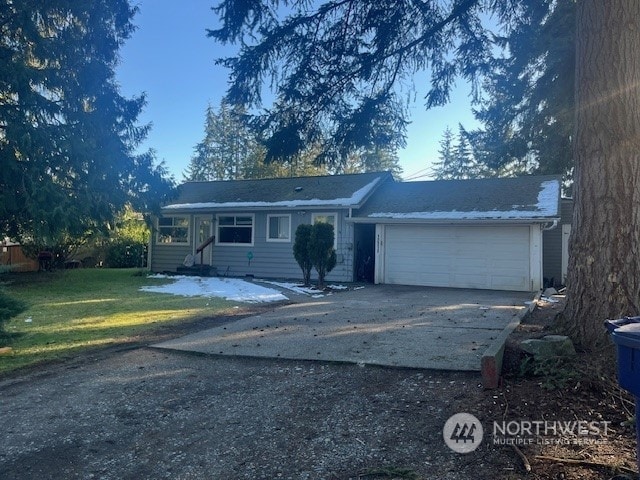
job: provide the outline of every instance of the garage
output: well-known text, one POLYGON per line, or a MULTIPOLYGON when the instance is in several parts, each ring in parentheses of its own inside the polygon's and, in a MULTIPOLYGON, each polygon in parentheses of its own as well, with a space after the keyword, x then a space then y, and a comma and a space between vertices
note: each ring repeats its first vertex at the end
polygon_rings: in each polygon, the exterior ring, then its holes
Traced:
POLYGON ((445 287, 527 291, 532 290, 530 257, 531 253, 531 228, 526 226, 458 226, 391 225, 387 225, 380 229, 384 235, 382 263, 383 267, 381 283, 445 287))
POLYGON ((349 220, 356 225, 358 248, 368 232, 375 230, 369 243, 374 251, 374 282, 388 284, 530 292, 542 288, 543 231, 556 229, 559 221, 560 191, 560 178, 552 176, 524 176, 524 177, 412 182, 386 182, 349 220))

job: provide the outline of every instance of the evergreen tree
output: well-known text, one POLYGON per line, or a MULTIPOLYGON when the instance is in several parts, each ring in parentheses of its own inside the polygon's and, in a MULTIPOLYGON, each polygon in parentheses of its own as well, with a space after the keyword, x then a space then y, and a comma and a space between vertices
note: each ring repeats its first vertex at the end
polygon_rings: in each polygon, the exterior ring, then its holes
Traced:
POLYGON ((134 30, 132 19, 136 10, 125 0, 102 2, 70 2, 66 0, 50 0, 46 2, 20 1, 2 1, 0 7, 0 164, 0 231, 13 238, 53 245, 61 238, 78 236, 109 221, 129 202, 141 211, 157 208, 170 192, 172 184, 162 166, 155 166, 154 153, 135 154, 136 149, 147 134, 148 127, 135 124, 145 101, 144 96, 128 99, 121 96, 115 74, 119 49, 134 30))
POLYGON ((216 171, 215 168, 217 164, 214 155, 214 132, 217 119, 217 115, 210 103, 207 107, 205 115, 205 132, 204 139, 195 146, 193 155, 184 175, 187 180, 196 181, 202 181, 218 179, 223 177, 223 171, 216 171))
MULTIPOLYGON (((313 176, 326 175, 331 173, 326 164, 318 163, 316 160, 318 153, 318 145, 313 145, 308 148, 288 159, 284 164, 288 169, 288 176, 292 177, 307 176, 313 176)), ((272 161, 270 164, 277 163, 272 161)))
POLYGON ((390 171, 395 179, 400 181, 403 170, 399 163, 399 159, 396 153, 386 149, 378 147, 375 147, 368 151, 353 153, 348 155, 343 165, 337 165, 335 168, 335 173, 353 174, 358 173, 377 172, 390 171))
POLYGON ((318 274, 318 288, 322 289, 325 285, 325 276, 332 271, 337 262, 336 253, 334 247, 334 227, 330 224, 322 222, 318 222, 313 225, 310 231, 309 241, 308 245, 309 251, 309 258, 314 268, 318 274))
POLYGON ((302 270, 303 276, 303 281, 305 286, 310 286, 310 278, 313 265, 310 254, 310 242, 312 226, 308 224, 300 224, 296 229, 293 250, 294 258, 302 270))
POLYGON ((433 177, 437 180, 449 180, 455 178, 455 171, 454 167, 455 163, 455 155, 454 151, 455 147, 454 140, 454 135, 450 128, 447 126, 439 143, 440 147, 438 151, 439 155, 439 161, 434 163, 434 166, 432 171, 433 177))
POLYGON ((471 156, 469 144, 464 135, 463 127, 459 124, 459 132, 457 137, 457 141, 454 152, 454 156, 456 161, 455 167, 456 169, 456 178, 461 179, 476 178, 476 173, 474 166, 474 162, 471 156))
POLYGON ((467 133, 461 125, 459 125, 459 131, 456 138, 448 126, 447 127, 440 142, 439 157, 439 162, 435 163, 432 173, 436 180, 469 179, 490 176, 486 169, 482 168, 476 161, 472 150, 467 138, 467 133))
POLYGON ((205 113, 205 132, 204 139, 196 145, 193 156, 185 174, 187 180, 229 180, 247 178, 254 174, 263 175, 266 169, 256 168, 264 157, 264 150, 260 148, 256 140, 245 121, 244 109, 237 107, 233 107, 223 100, 217 113, 210 104, 205 113))
POLYGON ((510 171, 519 173, 562 174, 566 181, 570 182, 573 167, 571 140, 573 136, 575 103, 574 97, 576 1, 549 2, 523 2, 522 20, 506 35, 500 38, 500 44, 509 51, 509 55, 496 60, 487 75, 483 86, 484 100, 475 113, 476 118, 483 124, 482 128, 470 133, 469 137, 476 153, 478 160, 494 171, 510 171))

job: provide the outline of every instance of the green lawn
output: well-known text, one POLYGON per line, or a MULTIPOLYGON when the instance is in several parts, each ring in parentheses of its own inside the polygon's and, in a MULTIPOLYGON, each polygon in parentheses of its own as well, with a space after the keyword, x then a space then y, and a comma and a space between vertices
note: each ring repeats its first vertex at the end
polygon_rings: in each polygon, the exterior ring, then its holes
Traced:
POLYGON ((204 316, 213 316, 229 310, 238 304, 221 299, 197 297, 183 297, 165 294, 143 292, 138 289, 142 286, 169 283, 167 279, 152 279, 134 269, 78 269, 50 273, 26 274, 7 274, 0 276, 0 281, 9 295, 20 299, 28 305, 27 310, 5 323, 4 334, 0 333, 0 347, 7 346, 13 347, 11 353, 0 356, 0 373, 47 360, 66 358, 84 349, 105 345, 132 342, 142 333, 151 333, 161 326, 204 316))

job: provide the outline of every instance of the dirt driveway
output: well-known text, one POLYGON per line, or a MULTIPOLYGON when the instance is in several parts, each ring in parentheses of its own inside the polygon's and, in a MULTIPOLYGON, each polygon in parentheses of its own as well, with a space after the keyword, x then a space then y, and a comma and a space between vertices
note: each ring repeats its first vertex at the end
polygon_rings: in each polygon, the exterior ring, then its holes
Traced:
POLYGON ((483 353, 504 328, 525 311, 525 302, 532 299, 533 295, 525 292, 504 292, 479 290, 432 288, 389 285, 370 286, 315 299, 307 296, 290 305, 227 325, 214 328, 160 344, 158 347, 209 354, 311 360, 337 361, 373 365, 448 370, 479 371, 483 353))

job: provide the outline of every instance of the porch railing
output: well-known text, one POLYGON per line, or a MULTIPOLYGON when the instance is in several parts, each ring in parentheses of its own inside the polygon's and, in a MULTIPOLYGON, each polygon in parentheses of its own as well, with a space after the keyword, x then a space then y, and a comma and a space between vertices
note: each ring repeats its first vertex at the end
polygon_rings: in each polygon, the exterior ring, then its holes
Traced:
POLYGON ((200 265, 204 264, 203 259, 203 253, 206 248, 215 241, 215 235, 213 235, 206 240, 196 249, 196 253, 200 253, 201 259, 200 265))

